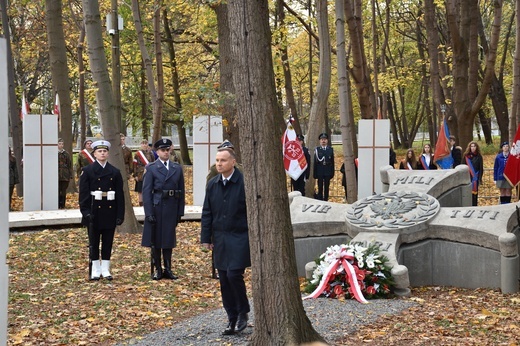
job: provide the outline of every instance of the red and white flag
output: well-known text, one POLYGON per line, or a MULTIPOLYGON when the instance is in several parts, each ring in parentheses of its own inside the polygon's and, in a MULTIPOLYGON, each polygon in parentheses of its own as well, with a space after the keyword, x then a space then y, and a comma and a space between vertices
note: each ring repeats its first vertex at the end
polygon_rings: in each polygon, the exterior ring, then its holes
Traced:
POLYGON ((20 118, 22 121, 25 117, 25 116, 29 114, 29 106, 26 101, 25 94, 25 92, 22 97, 22 101, 21 110, 20 118))
POLYGON ((520 126, 519 126, 516 133, 514 140, 510 147, 510 154, 507 159, 506 164, 504 171, 504 177, 508 180, 510 184, 514 187, 520 182, 520 126))
POLYGON ((59 121, 60 115, 60 106, 59 97, 58 93, 56 93, 55 106, 54 104, 53 114, 56 115, 57 115, 59 121))
POLYGON ((299 142, 295 131, 292 125, 293 120, 295 119, 291 118, 287 123, 287 128, 282 138, 283 148, 284 167, 287 173, 292 179, 297 180, 306 169, 307 167, 307 161, 304 154, 303 149, 299 142))

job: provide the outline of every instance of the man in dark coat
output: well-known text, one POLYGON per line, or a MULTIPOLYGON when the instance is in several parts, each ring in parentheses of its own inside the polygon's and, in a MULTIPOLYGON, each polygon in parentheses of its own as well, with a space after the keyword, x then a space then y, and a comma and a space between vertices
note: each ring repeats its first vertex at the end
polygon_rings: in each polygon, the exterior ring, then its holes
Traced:
POLYGON ((185 204, 185 187, 182 166, 169 160, 172 143, 170 139, 161 139, 154 144, 159 158, 146 166, 143 181, 143 201, 145 216, 144 228, 142 238, 142 246, 155 247, 154 255, 155 269, 152 279, 159 280, 164 277, 173 280, 178 278, 172 271, 171 267, 172 249, 176 247, 176 226, 184 214, 185 204), (161 265, 161 249, 164 263, 164 271, 161 265))
POLYGON ((110 142, 102 140, 92 143, 93 153, 96 160, 90 165, 83 167, 80 179, 79 203, 82 216, 82 224, 88 227, 93 220, 93 228, 90 232, 93 238, 89 239, 92 249, 91 257, 92 267, 91 280, 99 280, 100 276, 112 281, 110 270, 110 261, 115 230, 116 226, 123 224, 125 207, 122 176, 119 170, 108 162, 110 142), (99 247, 101 240, 101 265, 99 261, 99 247))
POLYGON ((335 172, 334 163, 334 155, 333 148, 328 145, 328 136, 325 132, 319 135, 320 146, 316 147, 314 153, 314 177, 318 182, 318 192, 316 198, 320 200, 328 201, 330 181, 333 177, 335 172))
POLYGON ((201 219, 201 244, 207 249, 213 249, 214 260, 219 276, 223 305, 227 313, 229 322, 222 335, 231 335, 246 328, 250 309, 244 278, 245 267, 251 267, 244 182, 242 173, 235 166, 236 160, 234 150, 227 148, 220 148, 216 156, 216 167, 219 174, 208 181, 201 219))
POLYGON ((297 191, 301 192, 302 196, 305 196, 305 184, 308 179, 309 179, 310 175, 310 154, 308 148, 304 146, 304 136, 300 134, 301 135, 297 135, 297 139, 302 147, 307 164, 307 168, 306 169, 300 176, 297 180, 295 180, 291 178, 291 183, 293 191, 297 191))

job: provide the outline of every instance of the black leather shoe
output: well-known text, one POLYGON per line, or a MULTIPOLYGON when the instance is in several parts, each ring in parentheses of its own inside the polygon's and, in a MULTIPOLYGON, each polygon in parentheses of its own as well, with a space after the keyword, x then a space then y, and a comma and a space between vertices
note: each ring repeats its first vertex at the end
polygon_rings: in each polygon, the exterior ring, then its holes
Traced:
POLYGON ((174 280, 178 279, 178 276, 174 275, 172 271, 168 269, 164 269, 163 272, 163 277, 169 279, 174 280))
POLYGON ((235 328, 236 322, 229 322, 228 326, 226 328, 222 333, 222 335, 234 335, 235 333, 235 328))
POLYGON ((162 271, 158 270, 156 270, 153 275, 152 278, 154 280, 161 280, 163 276, 162 275, 162 271))
POLYGON ((239 332, 243 330, 247 327, 248 321, 248 314, 246 313, 241 313, 240 315, 239 313, 238 320, 236 326, 236 331, 239 332))

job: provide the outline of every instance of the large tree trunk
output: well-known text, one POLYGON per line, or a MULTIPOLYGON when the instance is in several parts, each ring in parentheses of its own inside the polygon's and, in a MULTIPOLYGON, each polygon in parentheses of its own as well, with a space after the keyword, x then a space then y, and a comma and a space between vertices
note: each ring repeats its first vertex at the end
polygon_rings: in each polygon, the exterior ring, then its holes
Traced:
MULTIPOLYGON (((319 133, 324 132, 327 126, 325 122, 328 99, 330 90, 331 76, 331 61, 330 42, 328 21, 327 0, 317 0, 316 4, 317 20, 319 36, 319 47, 320 59, 318 80, 315 94, 312 103, 309 118, 309 125, 306 142, 309 148, 311 160, 310 164, 312 172, 314 165, 314 156, 312 153, 314 148, 318 142, 319 133)), ((315 181, 312 173, 306 185, 306 196, 314 196, 314 191, 315 181)))
POLYGON ((92 72, 93 78, 97 86, 96 97, 105 139, 112 144, 109 160, 116 167, 120 170, 123 177, 124 184, 125 204, 125 219, 123 225, 117 227, 119 231, 125 233, 141 233, 141 227, 137 220, 133 209, 126 177, 126 170, 124 164, 122 149, 120 143, 120 125, 116 118, 115 103, 108 71, 108 65, 103 44, 102 33, 101 18, 99 12, 99 3, 95 0, 83 0, 83 7, 90 65, 92 72))
POLYGON ((269 9, 267 0, 229 0, 228 5, 228 16, 231 33, 231 45, 234 70, 233 79, 235 87, 243 165, 249 169, 244 170, 248 221, 252 262, 253 296, 255 308, 255 326, 250 345, 297 345, 303 342, 323 340, 313 328, 303 309, 296 267, 294 245, 280 141, 272 138, 281 138, 281 131, 278 125, 282 117, 277 102, 272 61, 269 21, 269 9))
MULTIPOLYGON (((67 52, 64 35, 61 0, 45 0, 47 35, 48 35, 49 57, 51 74, 53 87, 59 96, 60 107, 59 122, 59 137, 63 138, 66 150, 72 154, 72 116, 68 68, 66 52, 67 52)), ((74 191, 76 186, 74 177, 72 178, 67 191, 74 191)))
MULTIPOLYGON (((513 88, 512 95, 511 110, 509 118, 509 137, 512 141, 515 137, 518 125, 520 122, 518 118, 520 117, 520 41, 517 37, 515 48, 513 68, 514 73, 513 80, 513 88)), ((515 0, 516 20, 516 33, 520 32, 520 0, 515 0)))
POLYGON ((219 1, 217 5, 211 6, 215 12, 217 17, 219 50, 220 92, 223 102, 222 112, 223 126, 223 137, 233 143, 237 157, 237 161, 241 163, 241 154, 239 138, 239 129, 236 109, 234 101, 235 89, 233 82, 233 73, 234 67, 232 63, 231 48, 231 41, 228 14, 228 6, 226 2, 219 1))
POLYGON ((354 162, 355 158, 353 147, 353 141, 351 137, 352 132, 351 130, 354 125, 349 114, 351 104, 347 66, 345 43, 345 31, 344 0, 335 0, 336 24, 336 41, 338 74, 337 72, 338 84, 339 107, 340 119, 340 124, 342 137, 343 157, 347 188, 347 202, 351 204, 357 201, 357 178, 355 172, 356 171, 354 162))

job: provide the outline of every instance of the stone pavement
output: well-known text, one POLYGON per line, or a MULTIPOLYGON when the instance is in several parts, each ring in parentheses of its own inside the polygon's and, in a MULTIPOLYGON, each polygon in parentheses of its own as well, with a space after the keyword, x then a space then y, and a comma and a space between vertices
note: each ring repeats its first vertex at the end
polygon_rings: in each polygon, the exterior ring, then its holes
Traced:
MULTIPOLYGON (((14 230, 22 228, 41 227, 51 227, 71 225, 75 225, 79 226, 81 221, 81 214, 79 209, 63 209, 59 210, 41 211, 19 212, 9 212, 9 229, 14 230)), ((200 221, 202 209, 202 206, 185 206, 185 214, 182 218, 183 221, 200 221)), ((138 221, 143 223, 144 219, 144 212, 143 207, 134 207, 134 212, 138 221)))

